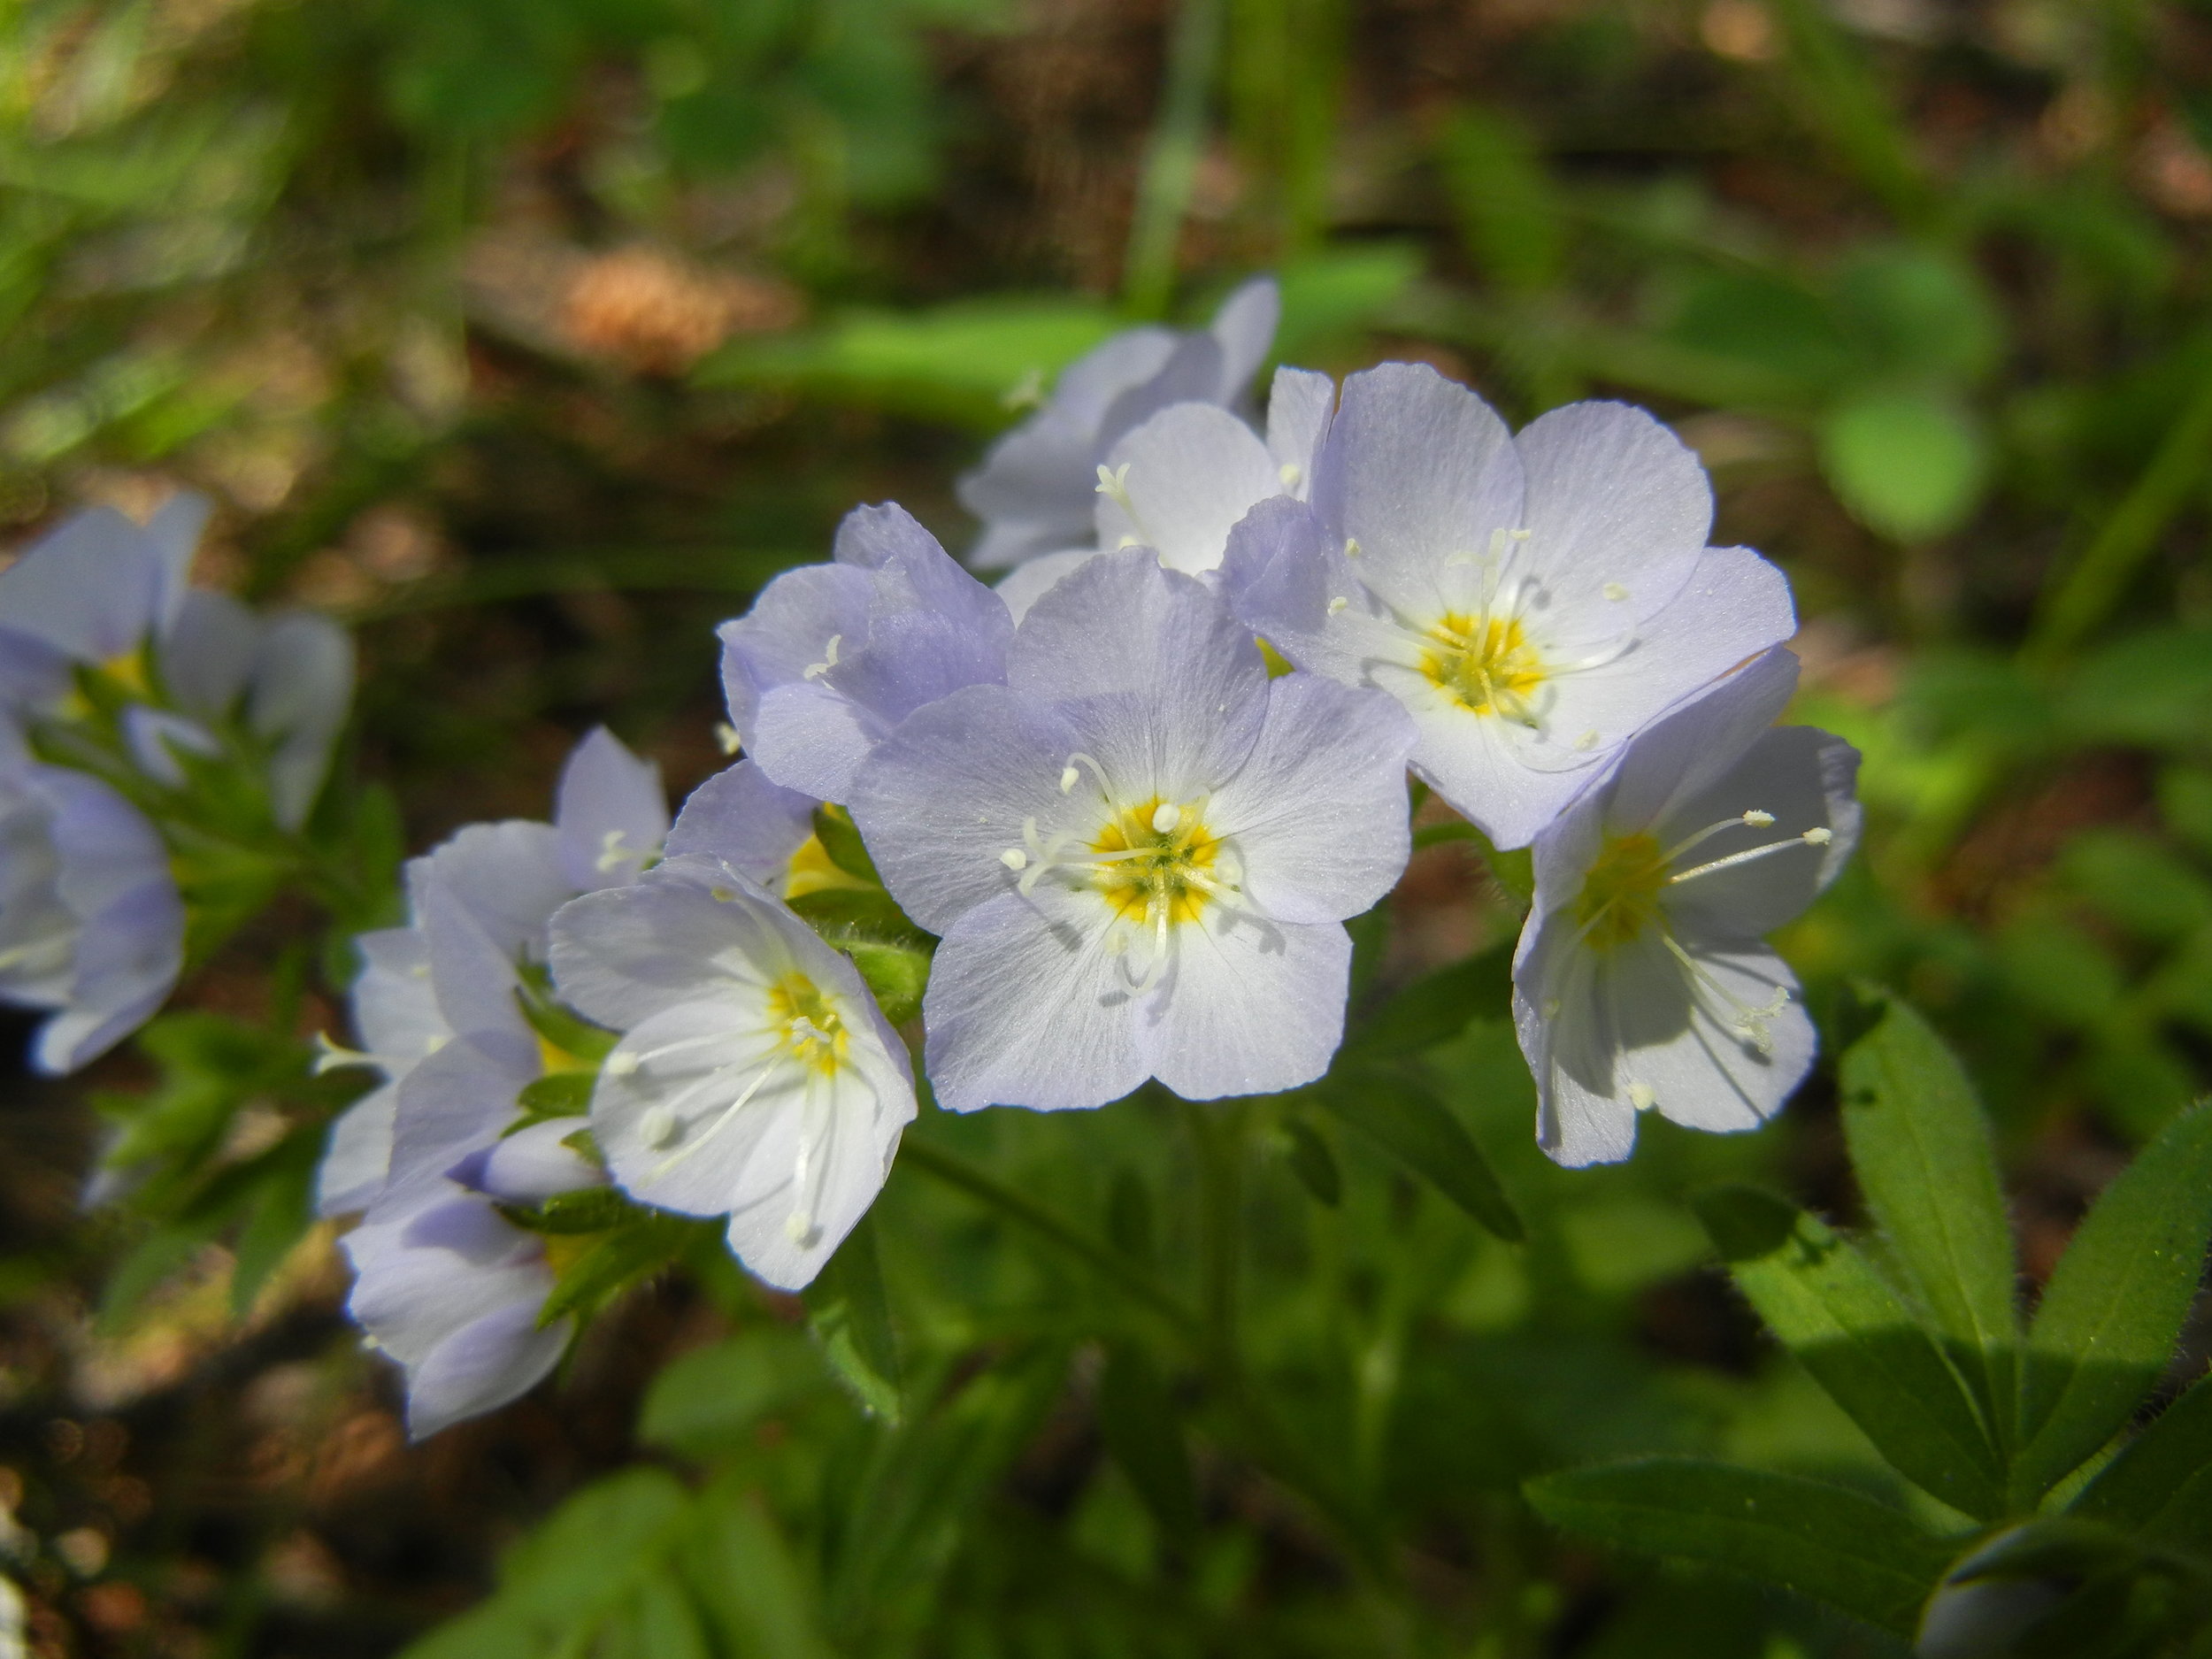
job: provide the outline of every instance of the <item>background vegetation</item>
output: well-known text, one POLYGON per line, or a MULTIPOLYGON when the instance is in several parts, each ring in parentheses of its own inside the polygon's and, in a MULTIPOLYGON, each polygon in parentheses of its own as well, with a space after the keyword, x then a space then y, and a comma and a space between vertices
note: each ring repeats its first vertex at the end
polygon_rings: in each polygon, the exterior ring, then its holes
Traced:
MULTIPOLYGON (((1416 357, 1470 381, 1517 419, 1581 395, 1630 397, 1672 420, 1715 473, 1719 530, 1779 561, 1800 595, 1804 718, 1861 746, 1870 836, 1843 885, 1784 939, 1837 1048, 1864 1024, 1855 978, 1900 989, 1961 1052, 1994 1124, 2024 1277, 2045 1279, 2090 1200, 2212 1073, 2212 11, 2133 0, 14 0, 0 11, 0 510, 12 541, 84 501, 145 510, 182 483, 219 503, 199 580, 326 607, 358 626, 364 710, 346 787, 396 807, 375 864, 477 818, 542 815, 559 757, 603 719, 686 788, 719 765, 711 629, 777 569, 820 557, 847 507, 895 497, 959 546, 950 481, 1062 364, 1132 316, 1194 317, 1253 269, 1281 273, 1284 358, 1333 372, 1416 357)), ((387 1367, 354 1343, 329 1231, 303 1228, 299 1132, 335 1103, 300 1080, 290 1036, 342 1025, 307 919, 282 911, 237 936, 137 1048, 64 1085, 12 1077, 0 1124, 0 1499, 37 1655, 388 1655, 503 1588, 431 1654, 1555 1654, 1762 1659, 1895 1651, 1805 1602, 1575 1544, 1527 1507, 1524 1480, 1605 1457, 1673 1451, 1832 1478, 1926 1509, 1727 1284, 1686 1194, 1745 1179, 1863 1222, 1831 1069, 1758 1136, 1702 1140, 1655 1121, 1628 1167, 1566 1175, 1539 1157, 1494 957, 1393 1028, 1499 1169, 1528 1241, 1509 1246, 1320 1102, 1249 1124, 1248 1156, 1163 1099, 1066 1120, 926 1121, 915 1133, 1076 1231, 1056 1245, 1004 1204, 905 1164, 812 1321, 704 1252, 618 1301, 548 1389, 410 1448, 387 1367), (160 1162, 186 1144, 217 1155, 118 1218, 79 1210, 100 1134, 88 1099, 160 1162), (1133 1284, 1242 1322, 1227 1360, 1133 1284), (1270 1432, 1325 1471, 1299 1496, 1247 1455, 1270 1432), (1240 1368, 1271 1377, 1290 1415, 1256 1427, 1240 1368)), ((1421 853, 1370 954, 1376 997, 1517 927, 1513 901, 1449 841, 1421 853)), ((2163 1378, 2166 1395, 2202 1371, 2212 1332, 2193 1319, 2163 1378)))

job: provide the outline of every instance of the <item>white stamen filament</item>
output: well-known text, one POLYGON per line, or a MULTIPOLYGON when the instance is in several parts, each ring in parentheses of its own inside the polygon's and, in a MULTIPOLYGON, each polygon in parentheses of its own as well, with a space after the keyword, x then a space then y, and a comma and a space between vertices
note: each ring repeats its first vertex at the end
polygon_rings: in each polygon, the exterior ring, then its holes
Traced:
POLYGON ((332 1071, 357 1066, 373 1065, 378 1064, 374 1056, 367 1052, 347 1048, 335 1042, 326 1033, 317 1032, 314 1040, 318 1053, 312 1066, 312 1075, 322 1076, 332 1071))
POLYGON ((1763 1056, 1772 1053, 1773 1041, 1769 1024, 1781 1014, 1791 1000, 1787 988, 1778 986, 1768 1002, 1755 1007, 1741 1002, 1698 962, 1668 933, 1662 933, 1662 941, 1686 973, 1694 997, 1701 990, 1717 999, 1732 1018, 1716 1017, 1718 1022, 1763 1056))
POLYGON ((1816 827, 1787 840, 1740 852, 1670 875, 1669 884, 1680 884, 1724 870, 1752 862, 1801 846, 1825 846, 1832 838, 1832 833, 1824 827, 1816 827))
POLYGON ((1740 826, 1769 827, 1775 822, 1774 815, 1763 810, 1755 809, 1740 815, 1717 821, 1679 841, 1661 855, 1661 864, 1671 864, 1685 854, 1717 834, 1740 826))

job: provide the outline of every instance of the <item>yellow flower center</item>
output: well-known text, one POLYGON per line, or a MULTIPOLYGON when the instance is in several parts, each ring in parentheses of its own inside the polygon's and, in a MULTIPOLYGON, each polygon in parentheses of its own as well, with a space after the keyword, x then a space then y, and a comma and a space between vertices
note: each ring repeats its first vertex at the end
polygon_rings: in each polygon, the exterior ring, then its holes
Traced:
POLYGON ((1421 667, 1425 676, 1471 712, 1529 723, 1534 715, 1529 698, 1547 678, 1543 661, 1517 619, 1486 615, 1471 618, 1460 613, 1448 613, 1428 630, 1421 667))
POLYGON ((869 890, 871 884, 842 869, 832 859, 818 835, 810 834, 788 860, 782 896, 787 901, 826 890, 869 890))
POLYGON ((1621 837, 1607 837, 1604 848, 1591 866, 1575 903, 1575 915, 1587 946, 1602 950, 1613 949, 1636 939, 1647 925, 1660 924, 1659 895, 1669 880, 1669 864, 1655 838, 1641 833, 1621 837))
POLYGON ((767 1007, 771 1022, 783 1029, 782 1044, 793 1059, 826 1076, 835 1072, 849 1048, 849 1035, 841 1016, 810 979, 795 970, 783 976, 768 992, 767 1007))
POLYGON ((1223 845, 1195 811, 1156 797, 1143 803, 1121 809, 1091 843, 1094 853, 1111 859, 1097 864, 1094 883, 1121 919, 1156 927, 1163 914, 1171 925, 1196 920, 1203 911, 1216 881, 1213 872, 1223 845))

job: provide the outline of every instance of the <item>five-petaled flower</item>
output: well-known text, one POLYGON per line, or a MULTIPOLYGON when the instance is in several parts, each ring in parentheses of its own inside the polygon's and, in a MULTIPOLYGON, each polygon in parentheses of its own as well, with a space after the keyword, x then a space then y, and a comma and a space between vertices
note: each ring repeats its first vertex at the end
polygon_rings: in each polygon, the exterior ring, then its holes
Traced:
POLYGON ((1549 412, 1515 436, 1476 395, 1418 365, 1393 364, 1349 377, 1317 462, 1310 505, 1285 496, 1260 502, 1232 534, 1224 578, 1244 620, 1298 666, 1391 692, 1411 711, 1421 733, 1413 769, 1502 848, 1525 846, 1581 791, 1633 733, 1669 706, 1793 631, 1786 580, 1748 549, 1707 548, 1711 495, 1698 459, 1647 413, 1619 403, 1580 403, 1549 412))
POLYGON ((726 1216, 730 1248, 749 1270, 777 1288, 797 1289, 811 1280, 874 1200, 917 1105, 907 1053, 853 966, 772 895, 721 860, 689 854, 666 859, 634 885, 584 896, 553 919, 553 972, 563 998, 592 1019, 626 1033, 606 1058, 592 1097, 591 1131, 618 1185, 642 1202, 693 1215, 726 1216))
POLYGON ((1809 1068, 1816 1040, 1789 969, 1762 937, 1800 914, 1837 874, 1857 837, 1860 812, 1852 795, 1859 756, 1847 742, 1813 727, 1772 726, 1795 687, 1797 659, 1778 648, 1654 725, 1630 743, 1613 771, 1535 841, 1536 897, 1515 959, 1515 1016, 1522 1047, 1539 1084, 1539 1142, 1557 1162, 1572 1167, 1625 1158, 1634 1144, 1637 1114, 1648 1109, 1692 1127, 1726 1132, 1754 1127, 1777 1111, 1809 1068))
POLYGON ((961 1111, 996 1102, 1046 1109, 1098 1106, 1154 1076, 1188 1099, 1262 1093, 1306 1083, 1325 1070, 1341 1034, 1350 950, 1341 921, 1374 903, 1397 878, 1409 850, 1403 772, 1413 730, 1388 698, 1305 674, 1270 680, 1261 653, 1211 591, 1140 548, 1102 555, 1061 581, 1028 613, 1010 647, 1007 684, 963 690, 910 717, 859 773, 851 809, 892 894, 918 924, 942 934, 924 1006, 928 1072, 941 1104, 961 1111))

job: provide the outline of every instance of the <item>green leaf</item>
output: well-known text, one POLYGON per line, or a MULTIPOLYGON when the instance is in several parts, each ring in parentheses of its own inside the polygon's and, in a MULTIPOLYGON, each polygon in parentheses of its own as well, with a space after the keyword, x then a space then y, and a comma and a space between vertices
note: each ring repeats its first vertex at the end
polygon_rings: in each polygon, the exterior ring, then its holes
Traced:
POLYGON ((1356 1064, 1332 1073, 1311 1091, 1314 1099, 1429 1182, 1479 1224, 1507 1241, 1520 1241, 1525 1231, 1486 1157, 1464 1127, 1425 1083, 1407 1071, 1377 1064, 1356 1064))
POLYGON ((691 1517, 691 1502, 680 1484, 664 1470, 635 1467, 576 1493, 543 1526, 515 1546, 501 1563, 498 1588, 486 1605, 406 1648, 403 1659, 540 1659, 556 1653, 581 1651, 594 1632, 620 1610, 684 1537, 691 1517))
POLYGON ((680 1554, 680 1563, 698 1600, 718 1629, 732 1659, 837 1659, 822 1632, 819 1594, 757 1494, 726 1482, 701 1495, 698 1521, 680 1554))
POLYGON ((828 1379, 818 1348, 797 1331, 770 1325, 677 1356, 653 1379, 641 1409, 638 1432, 641 1440, 701 1458, 745 1445, 763 1421, 818 1394, 828 1379))
POLYGON ((1978 422, 1968 409, 1944 396, 1916 388, 1882 388, 1860 393, 1829 410, 1817 434, 1823 470, 1843 504, 1870 528, 1901 541, 1917 541, 1946 534, 1962 525, 1979 503, 1988 471, 1987 443, 1978 422))
POLYGON ((2093 1207, 2050 1279, 2031 1326, 2023 1388, 2023 1447, 2015 1473, 2016 1494, 2032 1500, 2092 1455, 2123 1426, 2168 1365, 2200 1279, 2212 1229, 2212 1106, 2200 1105, 2177 1118, 2143 1150, 2093 1207))
POLYGON ((1793 1591, 1900 1635, 1912 1635, 1923 1600, 1949 1565, 1953 1549, 1897 1509, 1844 1488, 1790 1476, 1687 1459, 1656 1458, 1543 1476, 1524 1488, 1539 1514, 1565 1530, 1623 1548, 1701 1563, 1793 1591))
POLYGON ((1101 1379, 1097 1409, 1098 1425, 1106 1447, 1168 1535, 1181 1541, 1196 1535, 1200 1517, 1187 1449, 1174 1402, 1148 1353, 1135 1345, 1118 1344, 1110 1349, 1101 1379))
POLYGON ((1972 1401, 1938 1344, 1901 1296, 1851 1243, 1784 1200, 1747 1187, 1724 1187, 1699 1195, 1694 1205, 1740 1287, 1769 1326, 1900 1473, 1956 1509, 1981 1517, 2002 1512, 2005 1491, 2001 1460, 1972 1401))
POLYGON ((325 1138, 321 1125, 308 1125, 291 1132, 263 1164, 263 1174, 234 1244, 230 1292, 233 1317, 242 1318, 250 1312, 261 1288, 303 1237, 313 1222, 316 1180, 325 1138))
POLYGON ((1282 1127, 1290 1145, 1286 1161, 1301 1183, 1318 1202, 1333 1209, 1341 1202, 1342 1179, 1334 1155, 1318 1130, 1302 1117, 1294 1115, 1285 1118, 1282 1127))
POLYGON ((874 1240, 872 1217, 864 1217, 802 1296, 823 1354, 866 1412, 896 1426, 903 1414, 900 1363, 874 1240))
POLYGON ((1508 115, 1464 105, 1444 124, 1438 140, 1438 159, 1466 248, 1489 280, 1509 288, 1536 294, 1549 288, 1558 275, 1564 249, 1556 192, 1531 134, 1522 123, 1508 115))
POLYGON ((2078 1495, 2067 1513, 2159 1540, 2201 1550, 2212 1550, 2212 1377, 2202 1377, 2119 1452, 2078 1495))
POLYGON ((815 808, 812 817, 814 831, 829 859, 840 871, 860 880, 880 886, 882 880, 861 835, 845 808, 826 803, 815 808))
POLYGON ((557 1001, 551 986, 549 973, 541 964, 525 964, 522 985, 516 993, 516 1000, 527 1023, 543 1041, 595 1070, 619 1041, 618 1034, 581 1018, 557 1001))
POLYGON ((1025 1349, 974 1377, 956 1393, 886 1436, 872 1463, 850 1494, 849 1527, 832 1566, 829 1600, 840 1629, 850 1629, 882 1604, 940 1573, 953 1554, 964 1518, 1025 1447, 1064 1385, 1065 1354, 1055 1347, 1025 1349))
POLYGON ((2001 1448, 2011 1444, 2018 1326, 2015 1301, 2016 1267, 2010 1231, 1987 1127, 1970 1082, 1954 1055, 1912 1008, 1883 992, 1862 989, 1874 1022, 1845 1052, 1840 1069, 1842 1118, 1853 1168, 1869 1210, 1909 1279, 1909 1288, 1932 1317, 1953 1361, 1971 1387, 2001 1448))

